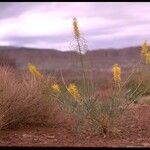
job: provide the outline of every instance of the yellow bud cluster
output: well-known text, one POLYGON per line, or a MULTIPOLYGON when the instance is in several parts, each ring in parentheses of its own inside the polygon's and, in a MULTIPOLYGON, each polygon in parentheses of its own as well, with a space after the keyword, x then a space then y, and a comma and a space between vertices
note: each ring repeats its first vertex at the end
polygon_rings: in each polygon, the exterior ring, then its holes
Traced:
POLYGON ((74 18, 73 21, 74 34, 76 39, 79 39, 80 37, 80 32, 78 27, 78 23, 76 18, 74 18))
POLYGON ((150 64, 150 53, 148 49, 148 45, 146 39, 142 46, 141 54, 146 64, 150 64))
POLYGON ((147 52, 145 60, 146 62, 146 64, 150 64, 150 52, 147 52))
POLYGON ((115 83, 116 82, 120 82, 121 78, 120 75, 121 77, 121 70, 119 66, 117 65, 119 64, 115 64, 112 71, 113 71, 113 75, 115 83))
POLYGON ((42 78, 43 76, 33 64, 29 63, 28 66, 28 68, 32 75, 42 78))
POLYGON ((141 55, 145 58, 146 55, 148 51, 148 45, 146 39, 142 46, 141 55))
POLYGON ((60 93, 60 91, 61 93, 60 88, 58 84, 53 84, 51 87, 53 91, 53 92, 58 93, 60 93))
POLYGON ((76 99, 80 99, 80 95, 76 86, 74 85, 76 84, 69 84, 68 89, 68 90, 72 96, 76 99))

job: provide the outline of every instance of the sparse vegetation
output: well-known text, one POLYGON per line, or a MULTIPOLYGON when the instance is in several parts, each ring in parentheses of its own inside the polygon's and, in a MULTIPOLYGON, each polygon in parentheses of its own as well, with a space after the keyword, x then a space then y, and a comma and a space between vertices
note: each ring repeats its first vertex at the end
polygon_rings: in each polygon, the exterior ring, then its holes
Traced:
MULTIPOLYGON (((79 129, 79 126, 84 126, 84 128, 87 128, 92 127, 92 130, 97 130, 99 134, 100 133, 106 134, 112 130, 113 124, 114 123, 128 110, 128 108, 146 93, 149 92, 150 88, 148 84, 146 85, 148 86, 142 84, 148 82, 145 82, 145 77, 141 78, 143 76, 140 76, 140 82, 136 81, 134 85, 132 84, 131 80, 134 76, 134 75, 141 66, 143 62, 149 63, 147 56, 148 50, 147 43, 145 42, 141 52, 143 61, 140 61, 133 69, 132 73, 128 76, 126 80, 122 81, 121 80, 121 68, 117 65, 119 64, 115 64, 112 71, 113 71, 114 84, 112 84, 112 88, 111 91, 108 96, 103 97, 103 96, 99 90, 100 95, 95 93, 95 92, 97 88, 94 82, 90 82, 90 79, 88 75, 88 72, 84 63, 83 55, 81 47, 80 34, 79 28, 77 23, 77 19, 75 18, 73 23, 75 38, 77 41, 77 45, 80 55, 80 60, 82 71, 81 73, 83 74, 82 83, 80 80, 80 87, 78 87, 74 84, 70 83, 72 84, 67 85, 64 80, 63 75, 62 78, 63 83, 65 89, 59 90, 55 96, 56 96, 58 101, 70 112, 71 112, 76 115, 77 119, 76 129, 79 129), (129 88, 125 88, 128 83, 129 88)), ((142 65, 142 69, 144 69, 143 67, 142 65)), ((138 71, 142 71, 144 70, 140 70, 138 71)))
POLYGON ((35 123, 42 124, 45 122, 49 123, 48 122, 50 118, 51 122, 51 124, 54 119, 55 114, 53 114, 54 106, 54 101, 49 99, 47 94, 49 89, 49 85, 51 81, 50 77, 44 80, 35 78, 29 74, 20 75, 19 76, 15 70, 8 67, 1 67, 0 70, 1 74, 0 75, 0 83, 1 81, 0 88, 0 127, 1 129, 12 126, 16 125, 19 123, 30 123, 34 124, 35 123))
MULTIPOLYGON (((77 19, 74 17, 73 25, 74 33, 79 55, 80 56, 78 62, 80 62, 79 68, 73 72, 80 71, 78 77, 73 79, 65 78, 63 71, 59 70, 60 75, 58 79, 50 75, 46 75, 37 67, 30 63, 28 65, 28 72, 19 73, 19 71, 12 67, 5 65, 0 65, 0 130, 21 124, 37 124, 50 126, 55 125, 59 122, 58 117, 61 113, 70 115, 73 121, 71 126, 67 127, 75 133, 86 133, 102 135, 106 136, 113 132, 118 127, 115 122, 119 122, 122 117, 133 105, 143 98, 143 96, 147 96, 146 103, 149 104, 150 86, 149 78, 150 72, 149 70, 150 58, 147 42, 145 41, 142 47, 141 54, 141 58, 135 66, 130 69, 133 69, 130 74, 128 71, 126 77, 123 73, 123 69, 118 62, 113 66, 109 72, 102 74, 98 74, 94 72, 92 66, 89 66, 86 55, 82 50, 82 43, 80 31, 78 25, 77 19), (100 76, 98 79, 95 77, 100 76)), ((65 120, 62 116, 61 121, 65 120)))

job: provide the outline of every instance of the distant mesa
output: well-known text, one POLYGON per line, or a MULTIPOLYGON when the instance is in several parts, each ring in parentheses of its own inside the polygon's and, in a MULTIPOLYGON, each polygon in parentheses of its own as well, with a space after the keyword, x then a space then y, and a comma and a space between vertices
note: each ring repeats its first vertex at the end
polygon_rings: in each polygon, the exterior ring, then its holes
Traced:
MULTIPOLYGON (((59 68, 68 69, 76 66, 72 64, 78 64, 78 58, 79 54, 77 52, 73 51, 62 51, 54 49, 30 48, 25 47, 5 46, 0 46, 0 56, 2 55, 6 55, 11 59, 15 60, 16 64, 18 68, 26 69, 26 65, 30 62, 36 65, 40 68, 45 69, 52 69, 59 68)), ((114 63, 118 63, 124 65, 126 65, 134 62, 138 60, 140 55, 140 51, 141 47, 140 46, 136 46, 134 47, 130 47, 117 49, 113 48, 105 49, 97 49, 88 51, 85 55, 86 56, 87 56, 89 61, 93 64, 93 69, 94 67, 97 69, 104 67, 111 67, 114 63)))

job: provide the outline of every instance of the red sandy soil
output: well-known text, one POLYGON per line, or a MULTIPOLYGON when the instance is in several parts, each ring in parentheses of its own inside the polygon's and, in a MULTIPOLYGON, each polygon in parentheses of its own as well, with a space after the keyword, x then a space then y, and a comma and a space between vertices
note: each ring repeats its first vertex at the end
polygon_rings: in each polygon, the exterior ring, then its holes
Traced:
POLYGON ((0 134, 0 146, 54 146, 59 146, 92 147, 130 147, 134 146, 139 147, 150 147, 150 105, 142 104, 135 104, 132 109, 128 114, 125 119, 120 120, 120 126, 119 124, 117 128, 119 130, 115 134, 111 134, 105 137, 98 135, 92 135, 94 136, 87 135, 81 134, 83 135, 72 134, 74 133, 70 131, 61 124, 54 128, 55 127, 35 127, 31 126, 21 127, 16 129, 12 129, 2 130, 0 134))

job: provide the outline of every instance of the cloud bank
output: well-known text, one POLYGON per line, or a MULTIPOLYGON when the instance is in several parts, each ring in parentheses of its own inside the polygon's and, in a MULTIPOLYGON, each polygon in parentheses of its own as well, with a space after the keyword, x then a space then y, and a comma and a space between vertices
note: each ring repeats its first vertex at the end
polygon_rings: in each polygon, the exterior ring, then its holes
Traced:
POLYGON ((1 12, 0 15, 0 45, 6 45, 21 46, 43 48, 53 48, 65 51, 70 50, 70 43, 73 39, 73 32, 72 21, 74 17, 78 18, 79 25, 82 36, 87 40, 89 49, 108 48, 119 48, 131 46, 140 45, 145 39, 149 40, 150 36, 150 29, 149 31, 150 23, 150 3, 126 2, 85 2, 23 2, 1 2, 0 7, 1 12))

